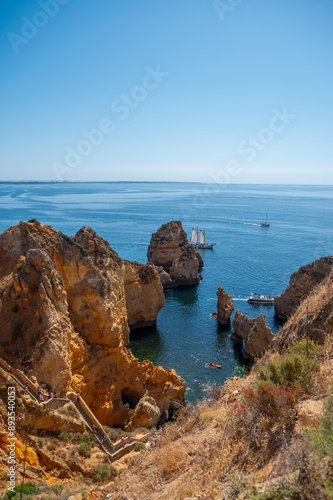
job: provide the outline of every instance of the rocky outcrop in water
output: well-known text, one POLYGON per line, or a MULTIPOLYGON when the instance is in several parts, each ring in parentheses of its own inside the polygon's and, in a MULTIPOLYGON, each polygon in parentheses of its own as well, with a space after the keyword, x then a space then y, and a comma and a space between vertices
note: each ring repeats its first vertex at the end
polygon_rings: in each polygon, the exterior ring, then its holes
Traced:
MULTIPOLYGON (((39 383, 46 383, 59 393, 71 390, 80 392, 84 399, 103 424, 114 425, 126 425, 133 410, 144 395, 152 397, 162 413, 172 404, 184 400, 185 382, 172 370, 165 370, 147 361, 140 363, 126 347, 129 335, 127 304, 125 286, 125 275, 135 275, 135 281, 147 271, 142 283, 143 290, 151 277, 146 267, 124 264, 115 251, 91 229, 83 228, 72 239, 49 226, 22 222, 0 234, 0 354, 14 366, 20 368, 31 377, 36 377, 39 383)), ((140 316, 135 305, 132 312, 132 320, 140 316)), ((156 271, 152 271, 152 280, 156 282, 156 271)), ((137 281, 132 291, 139 285, 137 281)))
POLYGON ((232 297, 221 287, 218 287, 216 295, 218 299, 217 306, 217 314, 216 316, 220 324, 224 326, 229 322, 231 315, 234 310, 234 306, 232 297))
POLYGON ((128 324, 131 330, 138 328, 153 326, 156 324, 157 315, 160 310, 164 306, 165 300, 162 283, 156 267, 149 264, 140 264, 136 262, 123 261, 124 271, 124 281, 126 304, 128 320, 128 324))
POLYGON ((328 257, 323 257, 307 265, 300 267, 290 278, 289 285, 281 295, 276 296, 274 301, 275 313, 280 320, 284 321, 292 315, 300 304, 316 286, 320 284, 325 278, 329 276, 333 269, 333 256, 326 256, 328 257))
POLYGON ((157 266, 161 266, 166 273, 170 276, 170 281, 166 278, 162 279, 165 288, 173 288, 181 286, 192 286, 200 283, 201 277, 198 271, 203 265, 202 259, 200 255, 190 243, 180 221, 171 221, 161 226, 156 233, 153 233, 148 250, 147 256, 149 262, 157 266))
POLYGON ((252 359, 261 356, 269 347, 274 337, 274 335, 266 323, 266 317, 262 314, 253 319, 243 314, 237 309, 232 324, 234 331, 232 338, 237 339, 244 339, 245 343, 245 357, 252 359))

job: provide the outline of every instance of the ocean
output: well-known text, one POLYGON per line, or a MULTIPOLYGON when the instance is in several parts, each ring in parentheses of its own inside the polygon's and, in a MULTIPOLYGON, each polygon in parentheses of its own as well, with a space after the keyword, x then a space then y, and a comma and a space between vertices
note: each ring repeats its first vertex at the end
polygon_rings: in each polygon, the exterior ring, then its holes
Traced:
POLYGON ((0 184, 0 232, 22 220, 34 218, 71 236, 83 226, 90 226, 116 250, 122 258, 147 263, 147 251, 151 236, 162 224, 172 220, 181 220, 189 238, 193 227, 205 230, 207 243, 216 242, 213 250, 200 250, 204 264, 201 284, 191 289, 166 291, 166 303, 158 316, 157 327, 133 332, 130 339, 130 348, 139 360, 148 359, 165 368, 174 368, 187 382, 186 400, 194 403, 204 395, 202 384, 222 384, 227 378, 242 374, 245 365, 242 348, 234 345, 230 339, 231 327, 221 328, 211 314, 216 310, 216 290, 220 285, 233 297, 235 308, 253 318, 262 312, 266 315, 268 325, 275 333, 279 326, 274 319, 274 307, 247 304, 246 298, 251 292, 278 295, 288 286, 290 275, 300 267, 322 256, 332 255, 333 237, 333 186, 219 185, 208 185, 193 183, 157 183, 119 182, 115 183, 26 183, 0 184), (268 213, 270 228, 265 228, 258 225, 268 213), (210 361, 222 364, 222 370, 208 367, 210 361))

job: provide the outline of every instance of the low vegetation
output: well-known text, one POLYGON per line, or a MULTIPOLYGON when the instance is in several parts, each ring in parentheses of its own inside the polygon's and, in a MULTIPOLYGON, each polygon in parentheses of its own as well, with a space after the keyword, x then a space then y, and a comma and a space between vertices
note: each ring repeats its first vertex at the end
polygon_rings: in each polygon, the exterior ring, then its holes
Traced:
POLYGON ((204 498, 286 500, 324 500, 333 498, 333 397, 328 397, 332 392, 333 374, 332 357, 327 357, 332 339, 328 336, 324 345, 318 345, 314 342, 303 340, 295 343, 281 354, 273 351, 262 360, 243 378, 230 379, 219 391, 213 387, 208 400, 182 411, 176 421, 167 425, 152 438, 149 449, 131 459, 129 469, 121 474, 121 483, 116 481, 112 489, 114 500, 123 498, 162 499, 176 498, 180 500, 198 495, 204 498), (324 403, 324 412, 308 416, 301 411, 303 401, 315 405, 324 403))

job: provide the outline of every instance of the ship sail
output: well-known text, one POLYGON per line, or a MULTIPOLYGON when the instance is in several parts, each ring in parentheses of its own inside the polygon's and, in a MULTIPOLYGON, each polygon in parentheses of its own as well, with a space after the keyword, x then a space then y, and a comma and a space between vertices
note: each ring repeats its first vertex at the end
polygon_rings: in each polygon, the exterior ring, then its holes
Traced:
POLYGON ((196 244, 198 243, 198 234, 197 229, 196 231, 193 227, 192 230, 191 238, 190 242, 196 244))
POLYGON ((205 234, 201 229, 200 232, 200 236, 199 243, 201 244, 205 244, 205 234))

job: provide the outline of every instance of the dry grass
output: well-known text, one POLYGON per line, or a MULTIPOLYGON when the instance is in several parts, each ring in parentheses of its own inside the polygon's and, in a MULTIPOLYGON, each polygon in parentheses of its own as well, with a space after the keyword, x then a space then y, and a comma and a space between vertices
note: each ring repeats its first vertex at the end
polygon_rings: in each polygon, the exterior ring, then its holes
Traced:
POLYGON ((184 444, 180 442, 176 442, 162 448, 159 454, 158 467, 158 472, 162 474, 166 478, 173 476, 176 472, 184 468, 188 460, 188 455, 185 450, 184 444))
MULTIPOLYGON (((217 399, 199 404, 187 412, 183 412, 177 421, 165 426, 162 432, 157 432, 154 439, 145 451, 132 458, 128 469, 114 482, 111 489, 103 488, 103 495, 110 491, 113 495, 112 500, 129 499, 152 500, 183 499, 202 495, 198 498, 210 499, 223 498, 227 500, 248 498, 254 500, 258 498, 275 499, 294 498, 299 500, 329 498, 324 491, 329 485, 329 460, 320 461, 308 446, 310 438, 303 433, 308 432, 305 420, 295 433, 295 425, 298 420, 296 406, 302 397, 311 397, 292 384, 289 388, 271 385, 259 380, 259 369, 242 379, 236 378, 230 380, 220 390, 217 399)), ((321 398, 333 382, 333 359, 329 356, 331 346, 324 344, 314 356, 321 363, 319 372, 313 371, 315 382, 315 398, 321 398), (326 377, 325 385, 318 382, 326 377)), ((281 358, 277 352, 266 356, 260 366, 281 358)), ((94 492, 94 498, 100 499, 98 492, 94 492)), ((312 423, 310 429, 312 433, 316 426, 312 423)))

